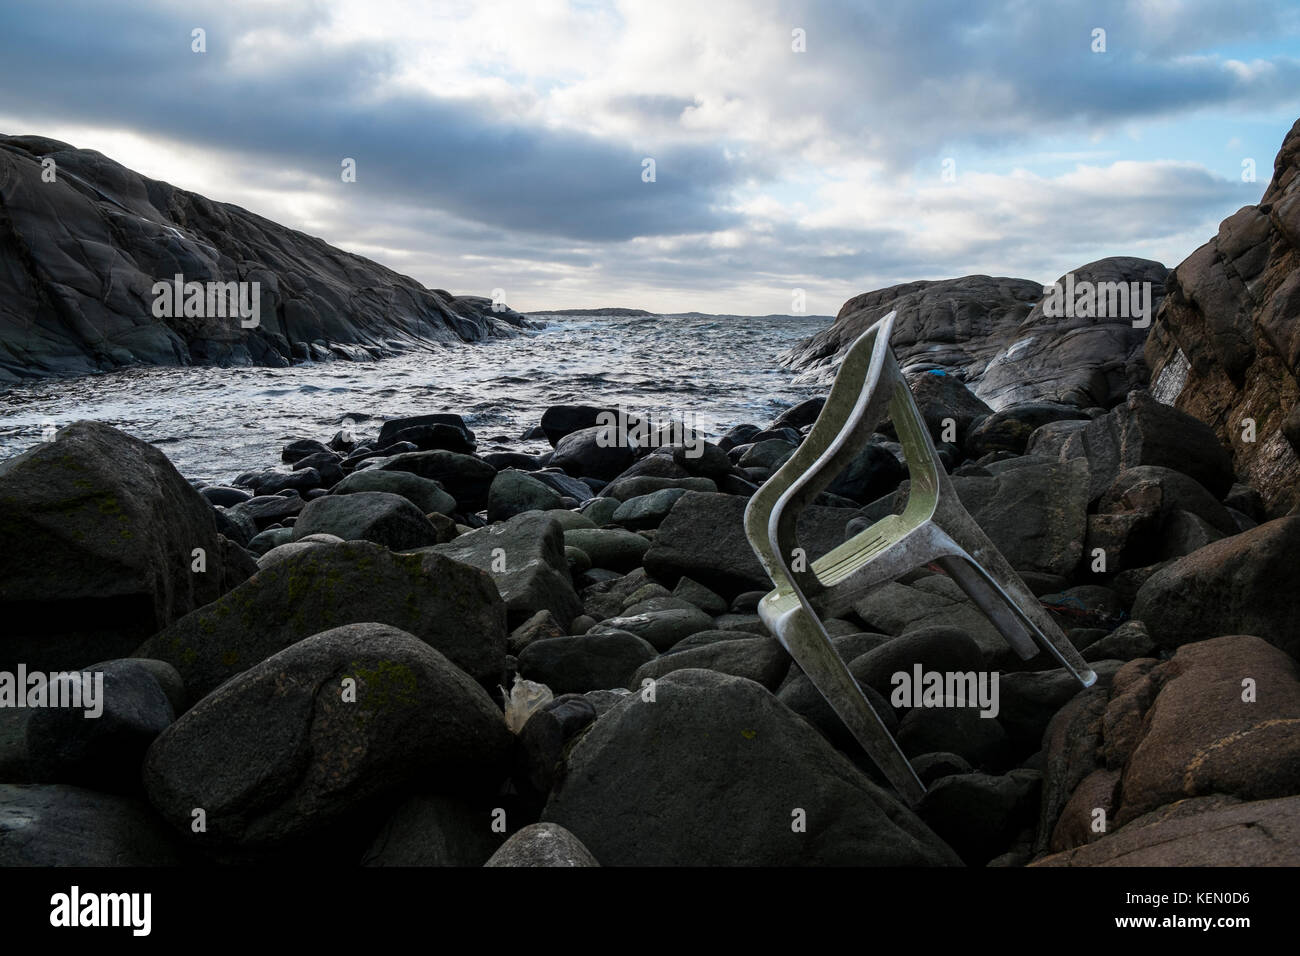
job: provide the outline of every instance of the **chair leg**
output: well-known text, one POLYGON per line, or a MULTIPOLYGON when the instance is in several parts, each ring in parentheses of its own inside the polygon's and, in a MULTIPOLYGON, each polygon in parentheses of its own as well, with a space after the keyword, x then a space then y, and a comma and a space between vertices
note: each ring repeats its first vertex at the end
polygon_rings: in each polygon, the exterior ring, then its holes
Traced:
POLYGON ((946 526, 957 533, 950 536, 958 549, 966 554, 966 560, 955 556, 951 562, 939 562, 946 571, 951 566, 958 567, 957 582, 991 619, 1022 658, 1033 657, 1034 648, 1025 646, 1022 639, 1026 635, 1043 650, 1052 656, 1086 688, 1096 682, 1096 675, 1007 561, 967 513, 956 516, 950 508, 944 517, 946 526), (1003 622, 1009 614, 1020 624, 1011 631, 1003 630, 1003 622), (975 591, 968 590, 968 584, 974 587, 975 591))
POLYGON ((1040 649, 1029 631, 1007 604, 1004 596, 990 586, 966 557, 955 555, 936 558, 936 562, 992 622, 1008 643, 1021 658, 1027 660, 1037 655, 1040 649))
POLYGON ((760 613, 768 627, 777 637, 891 784, 908 803, 914 805, 925 795, 926 789, 894 738, 872 706, 845 663, 839 655, 819 619, 800 604, 770 619, 775 609, 765 601, 760 603, 760 613))

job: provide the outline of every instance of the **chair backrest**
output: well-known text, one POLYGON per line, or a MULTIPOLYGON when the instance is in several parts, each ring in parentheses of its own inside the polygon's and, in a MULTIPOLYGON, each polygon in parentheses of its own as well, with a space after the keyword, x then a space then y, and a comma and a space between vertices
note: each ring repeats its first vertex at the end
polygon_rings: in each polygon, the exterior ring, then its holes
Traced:
MULTIPOLYGON (((903 446, 910 479, 908 502, 900 521, 916 526, 933 516, 944 475, 928 431, 890 347, 896 312, 890 312, 865 331, 846 352, 827 400, 813 427, 793 456, 754 495, 746 512, 746 533, 777 586, 791 578, 807 596, 834 586, 850 574, 831 574, 824 580, 813 566, 793 567, 789 559, 797 546, 798 515, 863 451, 882 419, 891 418, 903 446)), ((855 541, 859 548, 871 529, 832 552, 852 561, 855 541)))

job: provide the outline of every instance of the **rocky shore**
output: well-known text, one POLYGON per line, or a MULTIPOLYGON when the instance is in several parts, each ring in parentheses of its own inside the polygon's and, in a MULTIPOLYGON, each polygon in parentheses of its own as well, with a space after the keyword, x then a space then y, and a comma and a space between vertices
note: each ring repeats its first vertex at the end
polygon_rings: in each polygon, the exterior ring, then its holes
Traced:
POLYGON ((140 364, 283 367, 300 361, 371 360, 404 352, 513 335, 529 324, 522 315, 480 296, 454 296, 243 209, 141 175, 101 154, 44 137, 0 135, 0 288, 0 387, 31 378, 85 374, 140 364), (176 276, 193 283, 234 283, 257 314, 241 322, 207 308, 159 316, 154 284, 176 276))
MULTIPOLYGON (((900 801, 755 612, 770 583, 742 530, 748 497, 792 455, 821 410, 821 397, 711 436, 668 421, 612 443, 602 416, 630 410, 555 404, 510 451, 485 451, 463 417, 446 408, 396 420, 357 414, 284 445, 280 460, 215 485, 185 479, 156 447, 99 422, 74 422, 0 470, 0 865, 322 864, 503 866, 856 864, 897 866, 1300 865, 1300 486, 1295 343, 1300 122, 1285 143, 1264 201, 1229 218, 1213 241, 1172 271, 1143 259, 1109 259, 1078 269, 1071 281, 1150 283, 1150 324, 1051 314, 1042 289, 990 276, 897 286, 850 299, 833 325, 793 351, 787 361, 828 382, 838 354, 885 311, 899 311, 895 348, 959 498, 1099 675, 1087 690, 1041 656, 1022 662, 946 574, 927 566, 865 594, 826 628, 929 790, 914 808, 900 801), (909 674, 978 674, 994 695, 981 706, 896 692, 909 674)), ((909 478, 889 422, 800 520, 800 541, 813 558, 906 504, 909 478)))
MULTIPOLYGON (((553 451, 476 454, 478 438, 455 413, 367 423, 369 433, 311 436, 285 445, 281 465, 204 488, 186 481, 157 449, 101 423, 81 422, 0 467, 0 611, 9 624, 0 671, 102 673, 103 713, 94 720, 66 708, 0 707, 0 805, 26 822, 0 831, 0 864, 148 864, 347 860, 366 865, 535 865, 729 864, 1022 865, 1295 863, 1300 813, 1299 514, 1269 520, 1258 491, 1235 481, 1229 456, 1208 426, 1138 390, 1109 411, 1028 403, 993 412, 952 376, 917 373, 912 382, 963 501, 1101 676, 1087 691, 1040 658, 1021 663, 949 579, 926 568, 869 594, 827 626, 858 681, 874 696, 931 792, 916 809, 900 802, 754 612, 769 583, 742 532, 746 499, 792 452, 821 408, 814 398, 765 423, 740 423, 715 441, 604 447, 595 406, 552 406, 537 425, 553 451), (928 671, 997 674, 998 714, 890 703, 894 675, 920 664, 928 671), (960 422, 955 442, 941 441, 946 420, 960 422)), ((815 555, 903 504, 908 483, 889 425, 802 520, 801 539, 815 555)))

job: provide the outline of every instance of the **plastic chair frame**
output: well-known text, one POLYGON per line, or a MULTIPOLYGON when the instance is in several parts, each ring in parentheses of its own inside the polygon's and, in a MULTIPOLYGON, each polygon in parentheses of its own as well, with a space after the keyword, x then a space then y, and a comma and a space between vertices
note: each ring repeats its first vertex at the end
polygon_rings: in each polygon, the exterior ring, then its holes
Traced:
POLYGON ((977 605, 1021 658, 1030 659, 1043 649, 1087 688, 1097 677, 1000 552, 963 507, 937 455, 927 427, 889 345, 896 315, 892 311, 860 336, 845 355, 823 410, 799 448, 752 497, 744 514, 747 537, 776 587, 759 602, 758 614, 899 793, 912 805, 925 796, 926 788, 836 650, 820 618, 839 614, 871 589, 933 562, 943 569, 977 605), (799 515, 866 446, 880 421, 891 418, 902 445, 911 484, 904 512, 885 517, 812 562, 799 559, 796 527, 799 515))

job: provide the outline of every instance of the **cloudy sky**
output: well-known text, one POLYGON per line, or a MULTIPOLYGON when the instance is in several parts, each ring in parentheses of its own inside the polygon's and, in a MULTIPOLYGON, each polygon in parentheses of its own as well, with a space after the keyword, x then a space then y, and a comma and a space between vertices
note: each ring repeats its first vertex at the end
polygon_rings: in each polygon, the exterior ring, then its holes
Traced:
POLYGON ((756 314, 791 312, 794 289, 805 289, 808 312, 833 314, 853 294, 898 282, 986 272, 1049 281, 1073 267, 1106 255, 1135 254, 1174 265, 1212 235, 1221 219, 1263 194, 1282 137, 1300 114, 1300 7, 1290 0, 1144 0, 1062 3, 1016 0, 785 2, 774 0, 545 0, 442 2, 295 0, 100 3, 6 0, 0 7, 0 132, 42 134, 101 151, 146 175, 237 204, 456 293, 489 295, 497 287, 520 310, 611 305, 756 314), (342 159, 356 159, 356 182, 342 182, 342 159), (206 53, 193 52, 193 29, 205 30, 206 53))

